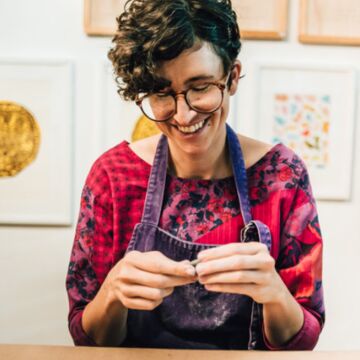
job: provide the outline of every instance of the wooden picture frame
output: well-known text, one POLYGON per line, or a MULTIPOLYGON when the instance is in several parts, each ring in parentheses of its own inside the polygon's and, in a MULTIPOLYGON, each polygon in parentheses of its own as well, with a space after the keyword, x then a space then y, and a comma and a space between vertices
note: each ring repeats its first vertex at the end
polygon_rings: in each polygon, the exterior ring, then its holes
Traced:
POLYGON ((358 0, 300 0, 299 40, 301 43, 317 44, 340 45, 360 45, 360 10, 358 0))
POLYGON ((281 40, 287 37, 288 13, 288 0, 233 0, 233 7, 238 17, 238 22, 240 29, 242 39, 265 40, 281 40))
MULTIPOLYGON (((233 7, 237 14, 242 38, 245 39, 268 40, 281 40, 285 38, 287 34, 288 12, 288 0, 233 0, 233 7)), ((114 36, 116 29, 115 18, 120 15, 124 8, 126 0, 84 0, 84 28, 87 35, 94 36, 114 36)))
POLYGON ((126 0, 84 0, 84 29, 86 34, 92 36, 113 36, 116 31, 116 18, 123 12, 126 0))

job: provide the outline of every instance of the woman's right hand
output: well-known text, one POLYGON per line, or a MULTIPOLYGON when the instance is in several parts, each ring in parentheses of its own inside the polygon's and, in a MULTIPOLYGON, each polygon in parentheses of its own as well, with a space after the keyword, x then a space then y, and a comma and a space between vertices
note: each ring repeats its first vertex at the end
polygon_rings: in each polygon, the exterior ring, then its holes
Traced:
POLYGON ((197 280, 195 269, 188 260, 177 262, 168 258, 160 252, 156 251, 147 252, 131 251, 124 256, 112 269, 109 273, 104 284, 111 299, 115 302, 120 301, 123 306, 128 309, 145 310, 152 310, 161 304, 164 298, 168 296, 173 292, 175 287, 191 283, 197 280))

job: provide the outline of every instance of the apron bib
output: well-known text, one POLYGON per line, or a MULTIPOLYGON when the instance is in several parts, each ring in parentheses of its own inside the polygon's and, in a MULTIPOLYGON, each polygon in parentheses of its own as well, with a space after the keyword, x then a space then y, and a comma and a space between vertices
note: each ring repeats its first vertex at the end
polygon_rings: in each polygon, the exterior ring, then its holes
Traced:
MULTIPOLYGON (((173 293, 164 299, 161 305, 152 311, 128 310, 127 329, 127 337, 123 345, 129 347, 143 347, 193 349, 259 349, 264 348, 262 333, 262 307, 247 296, 234 294, 211 292, 207 291, 199 282, 187 285, 176 287, 173 293)), ((230 225, 226 223, 206 234, 195 242, 184 241, 158 227, 161 214, 166 178, 166 171, 168 163, 168 146, 166 137, 162 136, 159 142, 150 174, 142 219, 135 227, 127 252, 135 250, 143 252, 154 251, 159 251, 175 261, 194 260, 200 251, 225 243, 222 236, 226 236, 227 242, 238 242, 259 241, 267 245, 269 252, 271 248, 271 235, 267 226, 258 221, 252 221, 248 193, 246 170, 240 145, 236 133, 226 124, 227 138, 227 144, 229 148, 235 182, 240 205, 241 215, 231 220, 230 225)))

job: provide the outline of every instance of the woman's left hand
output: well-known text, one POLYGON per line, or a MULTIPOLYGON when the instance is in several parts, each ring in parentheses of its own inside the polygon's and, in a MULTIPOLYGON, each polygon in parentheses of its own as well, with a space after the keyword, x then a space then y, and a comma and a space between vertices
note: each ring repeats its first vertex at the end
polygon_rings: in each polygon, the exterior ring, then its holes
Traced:
POLYGON ((196 271, 198 275, 199 282, 204 285, 207 290, 217 292, 240 294, 249 296, 255 301, 262 304, 279 302, 287 289, 275 268, 275 261, 268 251, 266 245, 256 242, 249 242, 247 243, 233 243, 202 251, 197 255, 200 262, 196 267, 196 271))

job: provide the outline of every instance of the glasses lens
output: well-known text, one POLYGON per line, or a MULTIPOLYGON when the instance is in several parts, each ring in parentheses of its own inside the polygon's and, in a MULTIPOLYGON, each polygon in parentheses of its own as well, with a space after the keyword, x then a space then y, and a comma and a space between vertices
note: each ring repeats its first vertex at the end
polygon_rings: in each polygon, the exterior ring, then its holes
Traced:
POLYGON ((221 106, 222 100, 222 93, 221 89, 217 86, 213 84, 209 84, 203 87, 189 89, 187 93, 187 100, 191 107, 195 110, 206 113, 211 112, 217 110, 221 106))
POLYGON ((155 93, 157 94, 152 94, 143 98, 141 105, 143 111, 147 117, 153 120, 160 121, 164 121, 169 119, 175 112, 176 105, 175 100, 171 95, 159 93, 155 93))

